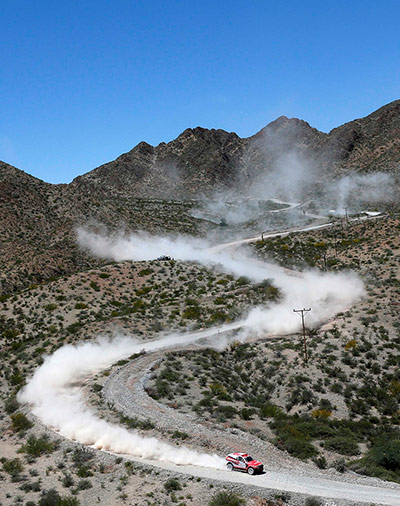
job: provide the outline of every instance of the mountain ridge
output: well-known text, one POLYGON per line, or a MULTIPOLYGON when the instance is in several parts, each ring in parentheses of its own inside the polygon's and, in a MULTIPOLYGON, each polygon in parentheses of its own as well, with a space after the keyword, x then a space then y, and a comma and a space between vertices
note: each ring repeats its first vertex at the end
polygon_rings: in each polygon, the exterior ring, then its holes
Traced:
POLYGON ((198 233, 204 224, 187 213, 186 201, 214 195, 217 191, 237 195, 252 190, 258 180, 271 173, 277 165, 286 163, 288 154, 313 167, 317 185, 350 173, 366 173, 376 171, 396 172, 400 165, 400 99, 380 108, 364 118, 358 118, 326 133, 318 131, 303 120, 281 116, 250 137, 240 138, 235 132, 227 132, 221 129, 187 128, 174 140, 154 146, 142 141, 127 153, 76 178, 70 184, 50 184, 4 162, 0 162, 0 292, 9 292, 41 280, 93 266, 93 261, 76 247, 75 228, 88 222, 101 223, 110 228, 145 230, 155 233, 161 232, 198 233), (172 205, 171 200, 181 203, 172 205))

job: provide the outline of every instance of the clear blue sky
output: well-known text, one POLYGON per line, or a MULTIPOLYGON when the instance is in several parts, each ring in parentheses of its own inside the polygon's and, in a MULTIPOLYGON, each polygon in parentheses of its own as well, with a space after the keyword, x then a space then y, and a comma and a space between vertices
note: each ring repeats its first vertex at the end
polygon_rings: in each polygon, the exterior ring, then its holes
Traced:
POLYGON ((200 126, 235 131, 241 136, 250 136, 280 115, 302 118, 318 129, 327 131, 345 122, 365 115, 400 96, 400 4, 398 0, 303 1, 287 0, 163 0, 78 0, 0 0, 1 39, 0 44, 0 159, 49 182, 65 182, 131 149, 142 139, 154 145, 172 140, 186 128, 200 126))

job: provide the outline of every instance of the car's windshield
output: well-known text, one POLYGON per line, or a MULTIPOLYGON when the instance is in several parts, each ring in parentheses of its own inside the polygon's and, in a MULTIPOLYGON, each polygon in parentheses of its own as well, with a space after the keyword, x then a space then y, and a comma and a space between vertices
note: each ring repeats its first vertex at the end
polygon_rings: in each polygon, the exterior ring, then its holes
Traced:
POLYGON ((247 456, 245 460, 248 462, 252 461, 254 459, 250 456, 247 456))

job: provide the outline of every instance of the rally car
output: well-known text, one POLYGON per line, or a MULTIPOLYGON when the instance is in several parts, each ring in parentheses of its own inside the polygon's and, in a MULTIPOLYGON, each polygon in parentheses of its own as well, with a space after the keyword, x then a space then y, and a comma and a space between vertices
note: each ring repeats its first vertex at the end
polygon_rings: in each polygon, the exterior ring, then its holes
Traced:
POLYGON ((244 471, 251 475, 257 473, 261 473, 263 470, 263 464, 258 461, 253 459, 249 454, 245 453, 239 453, 237 452, 229 454, 226 458, 227 464, 227 469, 231 471, 236 470, 244 471))

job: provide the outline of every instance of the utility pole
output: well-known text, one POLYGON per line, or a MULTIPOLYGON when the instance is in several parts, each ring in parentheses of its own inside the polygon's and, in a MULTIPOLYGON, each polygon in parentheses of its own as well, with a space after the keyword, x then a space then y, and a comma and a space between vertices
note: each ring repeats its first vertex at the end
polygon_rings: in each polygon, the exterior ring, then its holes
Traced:
POLYGON ((311 308, 306 309, 305 308, 298 310, 293 309, 293 312, 297 313, 301 316, 302 322, 303 337, 304 353, 304 359, 307 364, 308 360, 308 353, 307 349, 306 332, 304 320, 307 313, 311 311, 311 308))
POLYGON ((348 207, 344 207, 346 220, 347 227, 349 222, 348 219, 348 215, 347 211, 348 207))
POLYGON ((334 245, 335 253, 335 257, 337 257, 337 233, 336 229, 333 230, 334 240, 334 245))

